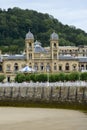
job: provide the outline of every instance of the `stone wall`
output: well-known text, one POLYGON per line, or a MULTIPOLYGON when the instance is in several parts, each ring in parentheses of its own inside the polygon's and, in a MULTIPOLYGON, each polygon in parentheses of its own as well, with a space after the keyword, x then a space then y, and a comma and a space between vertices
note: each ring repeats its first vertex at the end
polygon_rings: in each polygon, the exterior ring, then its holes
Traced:
POLYGON ((87 102, 87 87, 0 87, 0 100, 7 99, 17 99, 17 100, 21 99, 30 100, 34 100, 38 101, 38 100, 42 101, 40 100, 45 101, 74 101, 83 102, 83 101, 87 102))

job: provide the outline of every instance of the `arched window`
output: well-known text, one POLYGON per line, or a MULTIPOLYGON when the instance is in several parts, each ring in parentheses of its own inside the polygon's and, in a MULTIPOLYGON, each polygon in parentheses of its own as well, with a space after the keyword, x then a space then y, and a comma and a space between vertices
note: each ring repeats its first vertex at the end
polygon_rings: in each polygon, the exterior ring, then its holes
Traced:
POLYGON ((55 64, 54 69, 55 70, 57 70, 57 66, 55 64))
POLYGON ((34 68, 37 72, 38 68, 38 64, 36 62, 34 65, 34 68))
POLYGON ((51 68, 48 62, 46 66, 46 70, 48 73, 51 69, 51 68))
POLYGON ((81 70, 84 70, 84 64, 81 65, 81 70))
POLYGON ((32 67, 32 63, 30 61, 29 66, 31 69, 32 67))
POLYGON ((57 53, 54 53, 54 59, 57 59, 57 53))
POLYGON ((14 71, 17 71, 18 69, 18 63, 15 63, 14 66, 14 71))
POLYGON ((70 50, 70 53, 72 53, 72 50, 70 50))
POLYGON ((29 59, 32 59, 32 53, 29 53, 29 59))
POLYGON ((31 49, 32 45, 31 42, 29 42, 29 46, 31 49))
POLYGON ((0 63, 0 71, 2 71, 2 65, 0 63))
POLYGON ((74 64, 72 66, 74 71, 75 69, 76 71, 76 66, 78 65, 74 64))
POLYGON ((55 62, 54 65, 54 70, 57 70, 57 66, 55 62))
POLYGON ((87 69, 87 64, 86 66, 86 71, 87 69))
POLYGON ((55 42, 54 45, 55 49, 57 46, 55 42))
POLYGON ((69 68, 69 63, 66 63, 65 67, 65 71, 66 69, 68 72, 69 68))
POLYGON ((42 71, 44 70, 44 66, 43 63, 41 63, 40 68, 41 72, 42 71))
POLYGON ((62 71, 62 65, 59 65, 59 71, 62 71))
POLYGON ((21 66, 23 69, 26 65, 27 64, 22 64, 21 66))
POLYGON ((12 70, 11 69, 11 65, 9 64, 7 64, 6 69, 8 71, 12 70))

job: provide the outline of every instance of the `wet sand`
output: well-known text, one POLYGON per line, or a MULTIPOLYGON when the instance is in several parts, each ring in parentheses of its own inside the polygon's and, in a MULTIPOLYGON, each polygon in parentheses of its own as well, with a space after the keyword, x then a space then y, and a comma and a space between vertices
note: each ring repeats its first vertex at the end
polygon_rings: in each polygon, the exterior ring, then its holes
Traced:
POLYGON ((51 109, 29 108, 22 108, 4 107, 0 107, 0 130, 87 130, 87 115, 78 111, 71 110, 55 109, 51 109))

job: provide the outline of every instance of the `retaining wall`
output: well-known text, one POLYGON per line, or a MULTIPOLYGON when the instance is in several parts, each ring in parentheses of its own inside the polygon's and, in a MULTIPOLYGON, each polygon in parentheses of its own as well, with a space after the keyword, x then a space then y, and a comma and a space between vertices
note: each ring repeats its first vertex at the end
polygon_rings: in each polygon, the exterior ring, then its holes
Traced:
POLYGON ((0 87, 0 100, 7 99, 15 99, 20 100, 18 99, 32 100, 36 100, 36 101, 40 100, 44 101, 42 100, 47 101, 74 101, 83 102, 87 102, 87 87, 0 87))

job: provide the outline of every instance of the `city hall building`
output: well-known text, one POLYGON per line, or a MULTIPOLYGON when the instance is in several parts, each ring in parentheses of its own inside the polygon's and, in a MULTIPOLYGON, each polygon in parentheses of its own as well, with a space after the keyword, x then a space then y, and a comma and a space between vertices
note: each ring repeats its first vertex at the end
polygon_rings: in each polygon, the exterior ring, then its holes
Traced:
POLYGON ((36 40, 35 42, 34 37, 34 36, 30 31, 26 34, 25 41, 25 46, 24 53, 21 55, 3 55, 3 53, 0 53, 0 75, 3 74, 6 76, 5 82, 6 81, 14 81, 14 79, 17 73, 21 69, 27 65, 28 66, 31 68, 32 68, 38 73, 48 73, 46 72, 52 73, 67 72, 82 71, 82 70, 86 71, 87 69, 87 46, 77 46, 79 47, 71 46, 59 46, 59 40, 58 33, 57 35, 54 31, 50 36, 50 46, 48 47, 42 47, 42 44, 36 40))

